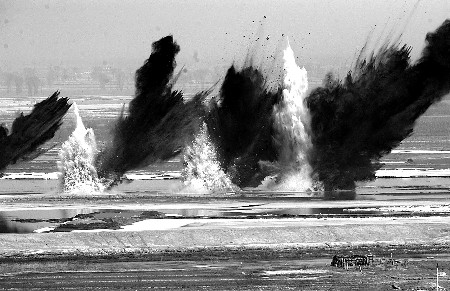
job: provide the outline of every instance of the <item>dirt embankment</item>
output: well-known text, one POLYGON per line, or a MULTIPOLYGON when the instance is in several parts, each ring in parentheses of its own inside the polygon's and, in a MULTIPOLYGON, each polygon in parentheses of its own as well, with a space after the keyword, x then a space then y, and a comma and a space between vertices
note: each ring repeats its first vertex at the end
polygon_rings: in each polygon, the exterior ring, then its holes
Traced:
MULTIPOLYGON (((256 220, 234 219, 210 219, 186 220, 186 224, 162 230, 120 231, 98 231, 35 234, 4 234, 0 236, 0 260, 61 259, 136 257, 145 257, 149 259, 190 258, 212 257, 223 258, 234 256, 276 257, 281 256, 295 257, 325 255, 339 251, 362 250, 375 253, 420 253, 448 251, 450 244, 450 217, 422 217, 420 218, 373 218, 327 219, 260 219, 256 220)), ((155 219, 148 222, 157 224, 162 221, 155 219)))

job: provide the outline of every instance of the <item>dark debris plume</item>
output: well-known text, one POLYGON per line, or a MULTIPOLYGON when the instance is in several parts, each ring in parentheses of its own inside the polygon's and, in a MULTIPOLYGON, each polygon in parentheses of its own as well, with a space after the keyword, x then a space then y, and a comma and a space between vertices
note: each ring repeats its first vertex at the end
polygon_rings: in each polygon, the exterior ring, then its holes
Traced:
POLYGON ((177 78, 173 73, 176 66, 175 58, 180 49, 172 36, 167 36, 153 43, 151 54, 142 67, 137 70, 135 77, 136 89, 134 99, 130 102, 127 115, 123 110, 112 131, 113 139, 100 153, 96 162, 99 176, 115 184, 120 181, 123 174, 130 170, 142 168, 153 163, 169 159, 178 155, 184 146, 192 140, 200 125, 204 112, 203 101, 210 92, 206 91, 200 92, 188 101, 184 101, 182 92, 172 90, 177 78))
POLYGON ((435 32, 427 34, 425 48, 420 59, 412 65, 410 58, 410 47, 396 44, 386 45, 367 59, 359 58, 352 72, 343 80, 339 80, 329 74, 321 87, 311 92, 307 99, 307 104, 312 116, 311 124, 313 149, 310 159, 315 178, 323 182, 326 192, 338 190, 354 190, 356 181, 367 181, 375 179, 375 171, 381 167, 379 159, 401 143, 406 138, 412 134, 416 120, 434 103, 450 92, 450 20, 446 20, 435 32))
POLYGON ((253 187, 259 185, 266 175, 258 162, 262 161, 275 161, 277 156, 272 140, 273 130, 272 126, 273 120, 272 114, 273 106, 279 100, 281 95, 280 91, 271 92, 267 87, 266 78, 262 72, 251 65, 247 65, 241 71, 232 66, 228 69, 219 94, 218 98, 212 100, 211 108, 206 118, 206 122, 212 141, 216 146, 218 153, 218 158, 222 168, 231 178, 233 183, 240 187, 253 187))
POLYGON ((10 134, 6 126, 0 125, 0 171, 3 171, 9 164, 13 164, 22 160, 30 160, 35 158, 48 150, 40 147, 45 143, 54 137, 55 134, 62 124, 62 120, 71 105, 68 103, 69 99, 65 97, 59 98, 60 91, 57 91, 48 98, 34 105, 33 109, 27 116, 22 113, 13 121, 10 134))

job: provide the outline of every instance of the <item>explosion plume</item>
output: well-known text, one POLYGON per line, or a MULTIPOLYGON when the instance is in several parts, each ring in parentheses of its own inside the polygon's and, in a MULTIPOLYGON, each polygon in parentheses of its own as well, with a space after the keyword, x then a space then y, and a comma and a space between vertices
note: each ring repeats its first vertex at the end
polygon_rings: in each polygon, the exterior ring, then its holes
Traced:
POLYGON ((218 160, 223 170, 230 176, 233 183, 240 187, 254 187, 259 185, 266 175, 260 166, 259 161, 276 161, 277 153, 272 143, 273 127, 272 129, 273 119, 272 114, 273 106, 280 98, 280 91, 273 93, 267 89, 266 79, 262 72, 250 65, 238 71, 232 65, 228 70, 222 85, 218 98, 213 100, 209 113, 206 118, 206 122, 212 141, 217 149, 218 160))
POLYGON ((341 81, 328 74, 323 86, 312 91, 307 98, 307 105, 311 114, 311 132, 313 149, 309 159, 313 169, 313 175, 324 184, 325 191, 333 196, 334 190, 355 190, 355 182, 375 179, 375 171, 381 167, 379 159, 399 145, 402 140, 412 134, 416 120, 434 103, 438 101, 450 91, 450 20, 446 20, 435 32, 427 34, 425 48, 420 59, 412 65, 410 59, 410 46, 386 45, 366 59, 360 57, 356 62, 354 69, 341 81))
POLYGON ((31 160, 48 150, 41 148, 42 145, 53 137, 62 124, 62 118, 64 117, 71 105, 68 102, 68 98, 59 98, 59 90, 46 99, 36 104, 30 114, 26 115, 22 113, 13 122, 10 133, 8 135, 8 129, 2 125, 0 128, 0 171, 3 171, 9 164, 13 164, 20 160, 31 160))
POLYGON ((198 134, 191 144, 185 147, 184 154, 184 168, 182 172, 184 183, 187 187, 184 190, 208 192, 220 192, 234 190, 234 186, 227 175, 221 168, 217 160, 217 152, 213 143, 211 143, 207 127, 205 123, 203 123, 198 134))
POLYGON ((60 161, 59 164, 61 189, 66 193, 78 194, 79 193, 86 194, 86 193, 90 194, 104 191, 104 186, 98 177, 96 169, 94 165, 95 158, 97 154, 97 146, 94 131, 90 128, 86 129, 79 113, 76 103, 74 103, 74 112, 76 119, 76 127, 68 140, 64 142, 59 152, 60 161))
POLYGON ((293 51, 288 43, 286 48, 283 52, 284 70, 284 77, 282 85, 282 97, 279 103, 274 105, 274 140, 278 154, 278 159, 274 166, 278 168, 278 185, 275 187, 285 190, 305 191, 312 188, 313 184, 311 177, 311 169, 307 158, 312 146, 309 133, 310 117, 305 103, 306 93, 308 89, 307 72, 305 68, 300 68, 296 63, 293 51))
POLYGON ((178 76, 173 77, 173 72, 176 65, 175 58, 180 49, 171 35, 152 43, 152 53, 141 68, 137 70, 135 78, 136 90, 134 99, 130 102, 127 114, 123 110, 113 130, 112 142, 103 149, 99 155, 96 162, 99 176, 115 183, 119 181, 125 172, 143 167, 153 163, 171 158, 179 154, 183 147, 193 139, 200 126, 204 110, 202 103, 209 91, 201 92, 194 96, 191 100, 184 102, 182 92, 171 90, 178 76))

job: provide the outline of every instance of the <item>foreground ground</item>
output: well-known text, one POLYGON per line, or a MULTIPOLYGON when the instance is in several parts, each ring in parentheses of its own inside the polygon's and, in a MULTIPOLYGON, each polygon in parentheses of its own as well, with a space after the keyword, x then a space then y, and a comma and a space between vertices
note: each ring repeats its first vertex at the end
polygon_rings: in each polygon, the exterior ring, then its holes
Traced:
POLYGON ((42 191, 43 182, 19 181, 2 181, 3 185, 18 185, 34 191, 22 193, 15 186, 13 194, 5 187, 0 197, 0 217, 3 224, 0 236, 0 290, 84 290, 139 289, 174 290, 178 289, 203 290, 436 290, 436 265, 439 264, 439 286, 450 289, 450 282, 446 273, 450 273, 450 196, 446 192, 420 188, 414 189, 419 193, 402 192, 361 195, 354 201, 325 201, 317 197, 297 197, 291 193, 266 193, 262 192, 214 195, 163 193, 158 190, 158 183, 167 188, 167 181, 151 182, 155 191, 149 191, 148 182, 132 183, 132 192, 124 188, 119 192, 100 195, 65 195, 42 191), (347 270, 330 266, 331 258, 336 254, 373 254, 375 259, 372 265, 361 268, 351 267, 347 270))
MULTIPOLYGON (((383 258, 375 258, 373 265, 361 268, 351 267, 347 270, 329 266, 329 259, 297 259, 273 258, 269 260, 249 258, 227 259, 210 257, 200 260, 155 261, 139 260, 87 260, 13 263, 1 263, 0 290, 28 290, 105 290, 118 289, 139 290, 143 289, 162 290, 330 290, 436 290, 436 262, 447 271, 450 266, 447 258, 413 257, 415 258, 396 257, 392 260, 383 258)), ((450 287, 450 282, 446 274, 440 271, 439 285, 443 291, 450 287)))

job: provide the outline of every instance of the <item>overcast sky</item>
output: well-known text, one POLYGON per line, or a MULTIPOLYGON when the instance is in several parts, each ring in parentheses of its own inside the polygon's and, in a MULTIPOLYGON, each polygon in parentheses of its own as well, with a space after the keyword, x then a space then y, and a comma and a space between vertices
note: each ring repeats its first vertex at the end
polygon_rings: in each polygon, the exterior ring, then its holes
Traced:
POLYGON ((177 1, 171 0, 143 1, 110 0, 106 1, 54 0, 0 0, 0 66, 5 68, 23 65, 50 63, 54 65, 99 62, 106 60, 113 63, 119 60, 143 60, 149 55, 152 42, 168 34, 173 34, 181 48, 178 65, 194 65, 196 55, 198 63, 207 64, 224 63, 239 59, 258 36, 265 39, 258 44, 265 48, 262 53, 267 54, 280 43, 281 34, 288 36, 295 53, 301 62, 329 56, 351 61, 364 43, 371 31, 378 37, 385 28, 385 33, 393 29, 397 33, 404 30, 403 41, 414 47, 413 54, 417 55, 423 46, 425 34, 440 25, 446 18, 450 18, 450 0, 403 1, 391 0, 244 0, 193 0, 177 1))

